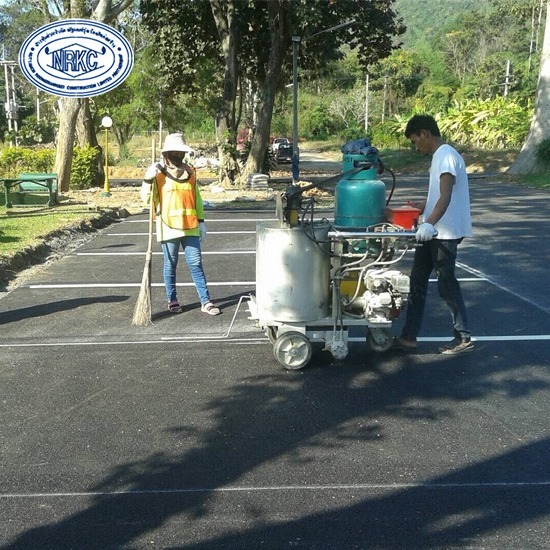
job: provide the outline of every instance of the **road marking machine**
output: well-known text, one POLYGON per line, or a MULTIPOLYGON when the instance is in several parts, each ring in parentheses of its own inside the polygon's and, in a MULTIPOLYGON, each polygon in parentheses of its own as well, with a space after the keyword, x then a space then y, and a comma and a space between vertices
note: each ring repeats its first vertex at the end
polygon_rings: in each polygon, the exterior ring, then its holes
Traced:
POLYGON ((351 327, 366 327, 366 343, 377 352, 387 351, 393 344, 392 325, 406 305, 410 283, 409 277, 396 268, 408 250, 415 246, 415 228, 420 212, 412 206, 390 208, 389 204, 395 185, 394 174, 392 190, 387 194, 386 184, 377 178, 385 169, 378 156, 378 151, 366 140, 359 140, 361 147, 357 150, 357 142, 351 154, 343 147, 343 173, 322 183, 304 186, 290 185, 281 198, 279 220, 257 224, 256 257, 256 295, 248 302, 251 316, 271 341, 275 358, 285 369, 302 369, 312 359, 312 342, 322 342, 335 359, 344 360, 348 353, 348 332, 351 327), (313 197, 305 198, 304 191, 329 184, 336 179, 334 222, 315 218, 313 197))

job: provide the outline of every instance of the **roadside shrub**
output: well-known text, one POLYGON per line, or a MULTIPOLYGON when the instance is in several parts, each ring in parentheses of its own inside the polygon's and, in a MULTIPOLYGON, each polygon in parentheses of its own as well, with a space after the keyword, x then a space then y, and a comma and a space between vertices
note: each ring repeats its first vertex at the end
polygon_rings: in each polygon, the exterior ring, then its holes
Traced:
POLYGON ((37 117, 33 115, 25 118, 17 135, 19 142, 23 145, 33 145, 53 142, 55 133, 55 123, 43 119, 39 121, 35 118, 37 117))
POLYGON ((55 159, 55 150, 51 149, 34 150, 21 147, 11 147, 3 150, 0 154, 0 173, 4 177, 17 177, 20 172, 52 172, 55 159))
POLYGON ((76 146, 74 147, 70 185, 72 189, 88 189, 94 186, 97 176, 97 158, 100 153, 96 147, 87 146, 83 147, 76 146))
POLYGON ((403 117, 395 116, 395 117, 369 126, 369 135, 372 145, 378 148, 409 148, 410 146, 409 140, 405 138, 404 131, 409 117, 403 117))
POLYGON ((524 107, 509 99, 498 97, 491 100, 471 100, 461 103, 456 102, 439 121, 440 130, 448 136, 454 142, 483 148, 500 149, 521 146, 528 132, 531 119, 531 113, 529 108, 524 107))

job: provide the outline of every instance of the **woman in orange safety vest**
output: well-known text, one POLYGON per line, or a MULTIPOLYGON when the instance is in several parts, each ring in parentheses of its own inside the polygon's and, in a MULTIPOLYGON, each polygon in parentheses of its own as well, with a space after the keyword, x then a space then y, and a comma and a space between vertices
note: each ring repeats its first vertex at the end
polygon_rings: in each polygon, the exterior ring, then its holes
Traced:
POLYGON ((210 315, 217 315, 221 312, 211 301, 202 263, 201 242, 206 239, 207 233, 204 221, 203 203, 196 181, 195 169, 185 162, 185 155, 193 151, 185 142, 181 133, 167 135, 162 152, 162 161, 149 167, 145 174, 141 192, 143 202, 149 202, 152 191, 157 240, 161 243, 164 259, 163 274, 169 311, 173 313, 182 313, 182 308, 177 298, 176 273, 180 245, 182 248, 201 303, 201 311, 210 315))

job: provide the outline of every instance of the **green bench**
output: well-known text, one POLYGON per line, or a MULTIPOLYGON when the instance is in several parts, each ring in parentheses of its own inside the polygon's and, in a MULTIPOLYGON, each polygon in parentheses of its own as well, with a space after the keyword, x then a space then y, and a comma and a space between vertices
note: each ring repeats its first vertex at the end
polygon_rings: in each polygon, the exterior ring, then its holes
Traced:
POLYGON ((0 179, 0 183, 3 184, 5 193, 5 202, 6 208, 10 208, 14 206, 35 206, 35 204, 25 204, 25 196, 31 194, 48 193, 48 206, 53 206, 57 204, 58 194, 58 182, 56 173, 22 173, 16 178, 6 178, 0 179), (15 203, 10 200, 10 192, 16 199, 15 203))

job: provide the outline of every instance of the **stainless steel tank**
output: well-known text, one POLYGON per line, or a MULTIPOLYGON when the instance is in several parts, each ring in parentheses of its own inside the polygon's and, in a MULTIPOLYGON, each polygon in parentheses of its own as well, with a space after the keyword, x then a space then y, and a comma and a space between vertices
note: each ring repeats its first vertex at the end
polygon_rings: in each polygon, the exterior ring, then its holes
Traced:
MULTIPOLYGON (((285 226, 281 227, 281 222, 265 222, 257 225, 256 272, 256 301, 259 319, 283 322, 300 322, 317 320, 328 316, 330 299, 330 266, 328 236, 329 224, 325 222, 314 222, 313 227, 314 239, 325 242, 319 245, 309 238, 301 227, 292 228, 285 226)), ((311 237, 311 225, 306 230, 311 237)))

